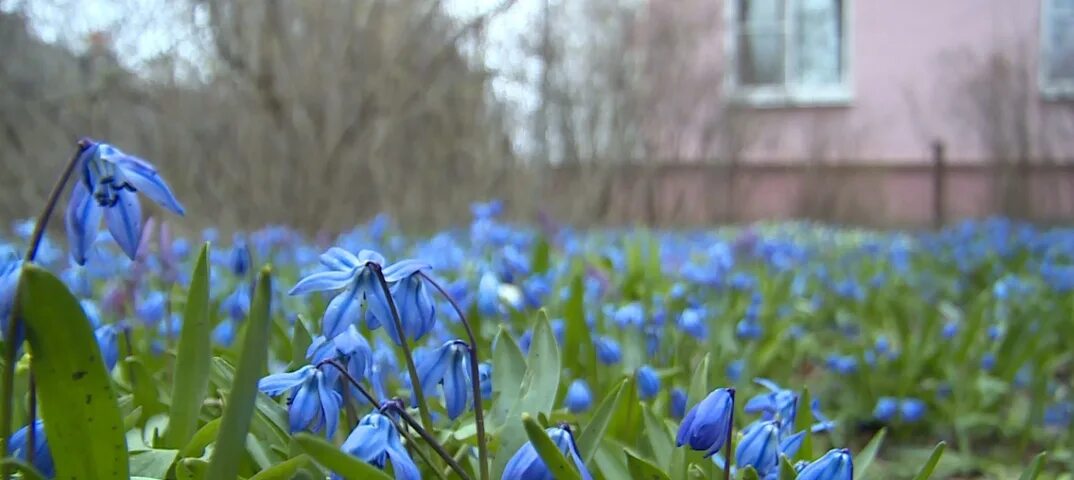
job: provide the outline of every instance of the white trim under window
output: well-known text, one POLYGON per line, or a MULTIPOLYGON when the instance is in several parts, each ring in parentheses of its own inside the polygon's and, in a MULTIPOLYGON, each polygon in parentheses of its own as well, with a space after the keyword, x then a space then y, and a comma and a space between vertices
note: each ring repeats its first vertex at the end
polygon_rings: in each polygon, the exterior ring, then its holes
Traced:
POLYGON ((1047 99, 1074 99, 1074 0, 1042 0, 1041 13, 1041 43, 1039 67, 1039 87, 1042 95, 1047 99))
POLYGON ((841 106, 851 102, 849 3, 853 0, 725 0, 725 52, 728 64, 725 86, 733 101, 760 107, 814 106, 841 106), (813 45, 811 51, 803 45, 813 45))

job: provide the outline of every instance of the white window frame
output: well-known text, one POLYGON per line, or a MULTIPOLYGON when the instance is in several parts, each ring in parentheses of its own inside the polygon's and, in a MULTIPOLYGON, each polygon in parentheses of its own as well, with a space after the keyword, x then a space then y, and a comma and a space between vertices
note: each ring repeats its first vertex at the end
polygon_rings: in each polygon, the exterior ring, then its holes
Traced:
POLYGON ((853 0, 843 0, 841 21, 842 37, 840 44, 841 77, 839 83, 830 86, 798 85, 786 80, 792 75, 796 51, 791 45, 796 35, 795 14, 798 10, 798 0, 785 0, 784 27, 785 36, 784 59, 784 70, 785 80, 783 85, 746 86, 739 83, 739 73, 738 44, 740 36, 738 19, 739 5, 743 0, 724 0, 725 29, 724 52, 727 63, 724 85, 732 102, 760 108, 768 107, 773 108, 801 106, 847 106, 853 101, 851 56, 852 34, 853 30, 850 23, 853 0))
POLYGON ((1074 79, 1058 80, 1050 79, 1049 70, 1051 27, 1051 18, 1054 0, 1041 0, 1040 29, 1040 44, 1038 68, 1038 77, 1039 89, 1043 98, 1047 100, 1074 100, 1074 79))

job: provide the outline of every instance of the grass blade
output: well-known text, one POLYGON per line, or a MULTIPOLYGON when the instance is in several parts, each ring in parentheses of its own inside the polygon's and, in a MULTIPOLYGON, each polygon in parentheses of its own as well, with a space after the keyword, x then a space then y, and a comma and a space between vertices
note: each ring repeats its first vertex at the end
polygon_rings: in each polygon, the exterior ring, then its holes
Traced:
POLYGON ((209 245, 206 243, 202 248, 198 257, 189 288, 177 352, 168 426, 164 436, 164 446, 171 448, 180 448, 189 440, 197 427, 198 415, 207 394, 211 356, 209 300, 209 270, 207 261, 209 245))
POLYGON ((934 448, 928 460, 919 472, 914 478, 914 480, 925 480, 929 479, 939 462, 946 448, 946 442, 941 441, 934 448))

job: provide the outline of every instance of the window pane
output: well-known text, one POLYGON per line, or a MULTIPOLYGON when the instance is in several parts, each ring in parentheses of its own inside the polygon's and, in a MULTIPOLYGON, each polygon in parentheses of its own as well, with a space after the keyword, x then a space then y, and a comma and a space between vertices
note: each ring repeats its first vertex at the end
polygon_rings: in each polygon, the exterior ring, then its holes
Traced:
POLYGON ((842 51, 843 33, 841 0, 799 0, 799 7, 794 18, 796 34, 794 45, 796 49, 794 70, 797 83, 803 85, 835 85, 840 83, 842 76, 842 51))
POLYGON ((1055 0, 1049 21, 1047 44, 1047 67, 1048 81, 1074 81, 1074 11, 1062 8, 1074 3, 1070 0, 1055 0))
POLYGON ((739 49, 737 54, 739 78, 741 84, 747 86, 770 85, 782 85, 784 81, 784 54, 784 35, 777 33, 742 34, 738 41, 739 49))

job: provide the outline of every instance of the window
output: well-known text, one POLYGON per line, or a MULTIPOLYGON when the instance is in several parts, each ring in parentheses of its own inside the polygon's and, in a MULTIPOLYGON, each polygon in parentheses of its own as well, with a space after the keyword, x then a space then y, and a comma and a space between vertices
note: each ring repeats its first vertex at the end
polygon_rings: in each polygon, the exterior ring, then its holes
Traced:
POLYGON ((1074 98, 1074 0, 1044 0, 1042 11, 1042 26, 1041 89, 1044 96, 1052 98, 1074 98))
POLYGON ((841 104, 850 100, 845 0, 728 0, 729 34, 728 43, 732 61, 729 70, 729 85, 733 98, 757 105, 784 106, 798 104, 841 104))

